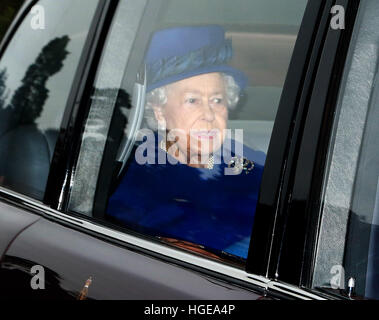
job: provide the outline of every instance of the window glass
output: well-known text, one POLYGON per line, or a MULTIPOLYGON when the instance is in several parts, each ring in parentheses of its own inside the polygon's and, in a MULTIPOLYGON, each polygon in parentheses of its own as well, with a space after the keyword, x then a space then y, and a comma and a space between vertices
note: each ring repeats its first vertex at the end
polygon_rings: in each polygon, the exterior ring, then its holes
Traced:
POLYGON ((171 245, 179 246, 214 258, 234 260, 242 263, 246 258, 266 155, 283 85, 307 1, 303 0, 250 0, 226 1, 202 0, 189 2, 184 0, 136 1, 121 1, 111 30, 90 101, 91 107, 83 137, 78 163, 73 177, 69 206, 71 210, 137 233, 154 237, 171 245))
POLYGON ((24 0, 2 0, 0 4, 0 41, 2 40, 8 28, 20 7, 23 4, 24 0))
POLYGON ((42 0, 37 3, 37 11, 32 9, 20 26, 8 46, 0 61, 0 185, 38 199, 43 199, 50 163, 53 153, 62 117, 75 73, 97 3, 91 0, 79 1, 72 0, 62 1, 42 0))
POLYGON ((354 284, 354 290, 356 295, 379 299, 379 271, 378 267, 379 257, 378 243, 379 203, 379 152, 377 140, 379 133, 379 75, 378 71, 379 23, 377 18, 379 13, 379 2, 374 0, 365 0, 361 3, 342 84, 328 160, 328 169, 325 177, 321 226, 318 247, 313 285, 322 288, 347 290, 350 281, 350 285, 354 284))

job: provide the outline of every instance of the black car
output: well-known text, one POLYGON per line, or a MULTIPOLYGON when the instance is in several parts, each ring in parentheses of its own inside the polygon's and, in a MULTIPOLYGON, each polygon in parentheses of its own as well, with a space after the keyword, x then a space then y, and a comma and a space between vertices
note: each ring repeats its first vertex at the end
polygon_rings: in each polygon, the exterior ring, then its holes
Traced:
MULTIPOLYGON (((247 300, 270 299, 379 299, 379 251, 376 244, 379 239, 379 112, 379 2, 374 0, 68 0, 1 0, 0 8, 0 299, 190 299, 247 300), (150 208, 155 195, 168 193, 171 176, 157 176, 163 187, 154 187, 149 176, 138 175, 116 200, 127 219, 145 211, 148 218, 126 223, 110 204, 130 169, 140 132, 147 126, 145 105, 150 77, 145 61, 152 35, 159 30, 216 25, 234 45, 229 67, 243 72, 250 81, 241 93, 236 107, 228 111, 227 128, 243 132, 243 145, 262 156, 263 173, 256 194, 247 223, 238 218, 245 205, 244 196, 227 209, 228 220, 217 216, 232 202, 202 187, 215 177, 204 176, 195 184, 177 185, 175 205, 157 202, 150 208), (190 219, 183 232, 176 223, 183 217, 174 210, 190 211, 190 219), (181 188, 191 189, 188 197, 180 193, 181 188), (237 233, 244 228, 249 230, 248 234, 237 233), (212 209, 201 207, 212 202, 212 209), (220 245, 226 238, 233 242, 220 245)), ((259 168, 259 160, 242 158, 241 175, 251 176, 259 168)), ((233 193, 242 184, 230 182, 224 187, 233 193)), ((239 158, 235 157, 225 165, 236 167, 239 158)), ((250 195, 249 185, 241 189, 250 195)))

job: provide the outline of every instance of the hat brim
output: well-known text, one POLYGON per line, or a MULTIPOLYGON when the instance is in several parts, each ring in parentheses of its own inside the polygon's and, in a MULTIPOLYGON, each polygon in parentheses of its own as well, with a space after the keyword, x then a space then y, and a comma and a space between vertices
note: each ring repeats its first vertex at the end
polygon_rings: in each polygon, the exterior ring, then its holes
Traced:
POLYGON ((209 66, 194 70, 192 70, 179 74, 168 77, 157 82, 147 86, 147 93, 157 88, 188 78, 203 74, 218 72, 221 72, 232 76, 242 91, 248 84, 248 78, 243 72, 228 65, 215 65, 213 66, 209 66))

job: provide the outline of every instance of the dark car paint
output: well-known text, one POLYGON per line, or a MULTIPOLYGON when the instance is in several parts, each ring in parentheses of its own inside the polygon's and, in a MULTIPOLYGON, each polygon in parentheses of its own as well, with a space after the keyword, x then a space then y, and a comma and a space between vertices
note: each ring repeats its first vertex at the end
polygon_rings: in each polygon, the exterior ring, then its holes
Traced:
POLYGON ((16 207, 0 202, 0 261, 8 248, 17 236, 25 229, 29 226, 36 222, 40 217, 31 213, 21 210, 16 207))
MULTIPOLYGON (((92 279, 88 294, 88 299, 183 299, 254 300, 262 298, 261 294, 252 291, 173 264, 170 264, 152 257, 128 250, 42 218, 23 231, 12 243, 1 263, 0 274, 0 280, 1 286, 0 297, 7 297, 50 298, 76 299, 88 279, 92 279), (45 268, 46 290, 32 290, 30 283, 33 274, 29 271, 33 265, 41 265, 45 268)), ((5 210, 0 212, 0 217, 4 215, 5 210)))

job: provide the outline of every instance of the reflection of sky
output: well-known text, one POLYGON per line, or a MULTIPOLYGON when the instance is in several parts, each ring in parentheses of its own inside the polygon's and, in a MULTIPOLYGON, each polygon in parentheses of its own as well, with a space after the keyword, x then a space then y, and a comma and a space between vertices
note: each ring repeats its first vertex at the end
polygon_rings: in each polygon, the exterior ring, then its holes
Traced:
POLYGON ((8 76, 7 83, 7 87, 10 91, 8 102, 12 96, 14 91, 19 87, 27 69, 35 60, 40 53, 43 47, 53 39, 57 37, 68 35, 70 40, 66 49, 69 53, 64 62, 64 66, 59 73, 53 76, 48 80, 46 85, 49 90, 49 97, 46 102, 41 116, 37 121, 39 127, 43 129, 50 128, 59 128, 61 120, 67 98, 77 66, 80 55, 85 39, 97 2, 93 0, 83 0, 79 1, 73 0, 56 1, 48 0, 41 0, 38 4, 43 6, 45 10, 45 22, 46 26, 44 30, 33 30, 30 23, 32 18, 31 13, 19 28, 17 39, 11 42, 0 62, 0 70, 6 67, 8 76))

